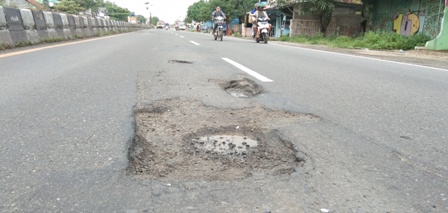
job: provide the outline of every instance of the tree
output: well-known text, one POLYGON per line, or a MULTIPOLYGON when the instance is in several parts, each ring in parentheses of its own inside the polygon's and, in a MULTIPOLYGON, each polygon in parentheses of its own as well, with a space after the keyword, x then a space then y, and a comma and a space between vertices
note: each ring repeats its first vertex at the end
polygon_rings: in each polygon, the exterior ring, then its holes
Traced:
POLYGON ((143 15, 137 15, 137 19, 138 23, 143 24, 145 24, 147 20, 143 15))
POLYGON ((317 15, 319 19, 320 23, 320 28, 321 32, 325 35, 326 30, 331 20, 332 14, 332 13, 335 7, 334 0, 308 0, 307 2, 303 3, 303 5, 302 9, 305 13, 317 15))
POLYGON ((199 21, 206 21, 211 19, 211 14, 218 5, 221 9, 225 14, 229 22, 235 18, 239 18, 240 22, 241 23, 246 13, 250 11, 258 0, 209 0, 207 3, 203 0, 199 0, 201 1, 196 2, 189 6, 187 12, 187 16, 185 19, 186 22, 191 22, 192 20, 199 21))
POLYGON ((153 16, 152 18, 151 16, 151 25, 152 25, 156 26, 158 21, 159 21, 159 18, 157 16, 153 16))
POLYGON ((127 21, 127 18, 131 12, 126 8, 119 7, 119 6, 114 3, 109 2, 105 2, 105 6, 108 13, 108 15, 111 19, 116 20, 123 21, 127 21))
POLYGON ((187 14, 186 19, 185 17, 186 22, 197 21, 203 21, 210 20, 210 16, 211 12, 208 12, 209 8, 208 4, 210 3, 203 1, 205 0, 201 0, 198 2, 196 2, 191 5, 188 7, 187 14))
POLYGON ((253 9, 256 2, 257 4, 258 0, 230 0, 228 4, 226 15, 227 16, 229 21, 231 21, 236 18, 238 18, 240 23, 241 24, 245 17, 246 13, 253 9))
POLYGON ((86 10, 74 1, 72 0, 63 0, 55 7, 56 9, 56 10, 69 14, 75 14, 75 15, 79 14, 79 12, 86 10))
POLYGON ((332 14, 335 7, 334 0, 308 0, 304 1, 304 0, 300 1, 300 3, 297 3, 297 1, 291 0, 276 0, 275 2, 276 6, 281 8, 281 7, 294 5, 298 5, 300 7, 298 7, 301 13, 311 15, 315 15, 318 17, 320 24, 320 31, 325 35, 326 30, 331 20, 332 14))

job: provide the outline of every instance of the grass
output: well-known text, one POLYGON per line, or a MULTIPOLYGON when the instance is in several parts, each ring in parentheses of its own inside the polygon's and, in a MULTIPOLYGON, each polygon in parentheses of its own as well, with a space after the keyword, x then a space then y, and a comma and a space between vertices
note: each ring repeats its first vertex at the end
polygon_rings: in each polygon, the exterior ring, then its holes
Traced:
POLYGON ((335 36, 325 37, 322 35, 309 36, 281 37, 276 40, 282 41, 298 43, 327 45, 328 46, 342 48, 366 48, 374 50, 389 50, 398 49, 407 50, 415 48, 415 46, 424 46, 426 42, 432 39, 428 36, 423 34, 419 34, 411 36, 405 36, 395 33, 378 31, 374 32, 368 32, 363 36, 354 38, 345 36, 335 36))

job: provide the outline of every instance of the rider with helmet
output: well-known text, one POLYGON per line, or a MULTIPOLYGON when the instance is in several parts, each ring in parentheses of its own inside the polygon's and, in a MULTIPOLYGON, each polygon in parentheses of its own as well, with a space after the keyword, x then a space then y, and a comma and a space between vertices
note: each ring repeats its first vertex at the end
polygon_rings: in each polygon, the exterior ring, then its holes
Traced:
MULTIPOLYGON (((269 16, 267 14, 264 10, 264 9, 266 5, 267 4, 263 4, 263 2, 260 2, 257 6, 257 10, 253 15, 253 26, 255 34, 255 39, 257 39, 259 38, 258 25, 257 27, 258 18, 264 18, 264 17, 268 20, 270 20, 269 16)), ((269 31, 271 30, 272 26, 273 25, 269 24, 269 31)))

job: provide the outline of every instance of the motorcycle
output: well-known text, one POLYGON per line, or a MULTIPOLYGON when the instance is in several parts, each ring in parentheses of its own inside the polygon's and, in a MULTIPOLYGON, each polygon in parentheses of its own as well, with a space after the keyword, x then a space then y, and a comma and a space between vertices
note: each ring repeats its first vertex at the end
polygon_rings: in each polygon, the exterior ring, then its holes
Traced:
POLYGON ((166 26, 165 29, 168 30, 169 30, 169 26, 166 26))
POLYGON ((214 34, 214 38, 216 41, 219 37, 222 42, 223 38, 223 30, 224 18, 221 16, 217 16, 215 19, 215 24, 217 24, 217 28, 214 34))
MULTIPOLYGON (((269 27, 268 18, 264 17, 259 17, 257 21, 257 27, 259 38, 257 38, 255 39, 257 43, 258 43, 261 41, 262 41, 266 44, 268 43, 269 37, 269 27)), ((254 37, 255 38, 255 34, 254 37)))

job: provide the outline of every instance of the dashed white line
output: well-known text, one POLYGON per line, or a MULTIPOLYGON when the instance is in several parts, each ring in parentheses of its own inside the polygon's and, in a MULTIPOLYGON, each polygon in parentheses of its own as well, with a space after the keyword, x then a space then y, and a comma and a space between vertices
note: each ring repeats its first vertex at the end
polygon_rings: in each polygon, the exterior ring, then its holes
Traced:
POLYGON ((180 36, 180 38, 184 38, 184 36, 180 36))
POLYGON ((199 46, 200 44, 197 43, 193 41, 189 41, 192 43, 199 46))
POLYGON ((274 81, 270 79, 242 65, 230 59, 226 58, 221 58, 225 61, 231 64, 241 70, 245 72, 254 77, 263 82, 272 82, 274 81))

